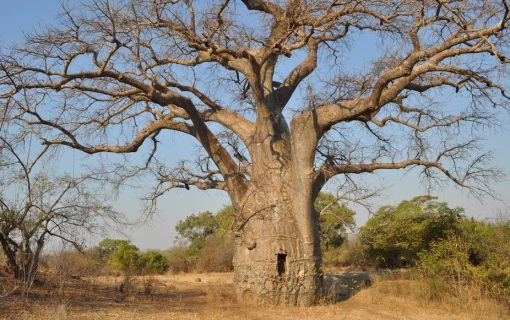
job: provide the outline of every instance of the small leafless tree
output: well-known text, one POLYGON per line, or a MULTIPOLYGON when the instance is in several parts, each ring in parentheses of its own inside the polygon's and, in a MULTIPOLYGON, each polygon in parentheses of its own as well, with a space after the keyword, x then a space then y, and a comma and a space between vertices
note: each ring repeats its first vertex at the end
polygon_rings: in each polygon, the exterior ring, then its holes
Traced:
POLYGON ((3 137, 0 137, 0 173, 2 177, 0 184, 0 247, 6 259, 6 267, 12 277, 21 281, 21 296, 26 296, 36 277, 43 249, 50 238, 57 238, 81 250, 84 238, 88 232, 98 232, 106 226, 103 222, 107 219, 110 223, 116 221, 118 216, 112 208, 99 196, 99 192, 92 193, 87 185, 92 176, 73 177, 69 176, 60 176, 35 168, 38 161, 42 159, 42 155, 27 160, 27 154, 22 153, 23 148, 19 144, 15 145, 3 137))
MULTIPOLYGON (((45 145, 63 145, 89 153, 146 153, 142 168, 154 173, 158 182, 151 199, 173 188, 221 189, 228 193, 235 209, 235 285, 239 297, 263 302, 308 305, 316 302, 321 289, 321 261, 317 217, 312 204, 322 187, 335 176, 346 189, 355 185, 357 175, 388 169, 421 168, 421 173, 432 184, 446 180, 481 195, 491 193, 489 182, 500 176, 498 171, 487 166, 491 154, 479 152, 475 133, 478 129, 495 124, 494 107, 508 108, 509 101, 505 79, 509 44, 509 7, 506 0, 290 0, 286 1, 248 0, 195 1, 189 0, 91 0, 72 9, 65 7, 58 23, 29 35, 24 44, 5 51, 1 58, 0 93, 7 105, 20 110, 16 119, 32 126, 45 145), (204 156, 169 170, 160 152, 166 130, 193 137, 203 147, 204 156), (366 68, 357 70, 341 64, 352 56, 348 44, 369 39, 378 43, 366 68)), ((355 201, 367 195, 363 193, 344 192, 343 198, 355 201)))

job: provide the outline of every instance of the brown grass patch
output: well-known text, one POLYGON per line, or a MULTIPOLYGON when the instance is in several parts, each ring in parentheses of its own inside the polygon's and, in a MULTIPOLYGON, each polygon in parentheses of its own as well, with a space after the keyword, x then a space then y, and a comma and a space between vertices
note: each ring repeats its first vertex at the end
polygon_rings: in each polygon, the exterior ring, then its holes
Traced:
POLYGON ((451 301, 430 301, 420 296, 424 289, 418 281, 399 279, 394 280, 378 279, 369 287, 364 286, 356 294, 342 302, 312 307, 285 307, 244 305, 235 301, 231 273, 214 273, 212 274, 196 274, 168 275, 145 277, 132 277, 130 290, 120 291, 120 285, 126 280, 122 277, 104 277, 66 280, 64 292, 47 279, 44 284, 36 287, 28 300, 24 301, 13 295, 0 298, 0 318, 17 320, 76 319, 151 319, 155 320, 170 319, 216 319, 220 320, 233 319, 281 319, 286 320, 307 319, 311 320, 324 319, 416 319, 420 320, 437 319, 510 319, 510 311, 494 301, 484 300, 465 308, 460 308, 451 301))

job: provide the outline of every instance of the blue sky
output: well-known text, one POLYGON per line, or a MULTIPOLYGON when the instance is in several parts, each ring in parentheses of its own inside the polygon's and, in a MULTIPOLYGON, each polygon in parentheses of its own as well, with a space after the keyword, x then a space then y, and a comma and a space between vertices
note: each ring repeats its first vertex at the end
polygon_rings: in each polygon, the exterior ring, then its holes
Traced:
MULTIPOLYGON (((207 210, 215 211, 228 204, 228 198, 225 193, 217 191, 177 190, 164 195, 159 204, 159 213, 145 224, 125 231, 133 242, 141 248, 158 248, 165 249, 172 245, 175 234, 174 227, 176 222, 184 218, 189 214, 207 210)), ((59 0, 2 0, 0 10, 0 44, 5 45, 10 43, 23 41, 23 32, 29 32, 47 23, 55 20, 56 15, 60 9, 59 0)), ((501 212, 510 212, 508 205, 510 201, 510 183, 507 179, 495 185, 495 189, 506 203, 487 199, 482 203, 471 197, 464 191, 450 185, 442 190, 436 190, 435 194, 452 206, 460 206, 465 208, 468 215, 480 218, 492 217, 501 212)), ((395 204, 403 200, 408 199, 427 192, 416 177, 416 172, 392 171, 381 173, 367 177, 367 181, 388 187, 383 197, 373 200, 377 204, 395 204)), ((485 145, 488 150, 493 150, 495 155, 494 164, 502 169, 508 176, 510 172, 510 143, 509 139, 510 117, 505 113, 501 113, 502 128, 490 130, 484 132, 485 145)), ((132 190, 126 190, 121 196, 116 206, 134 220, 142 210, 142 204, 136 199, 141 195, 132 190)), ((168 145, 175 150, 173 160, 185 158, 195 152, 195 147, 191 141, 184 139, 178 135, 166 135, 170 141, 168 145)), ((353 63, 359 63, 370 58, 374 44, 367 41, 360 41, 352 45, 353 63)), ((358 225, 362 225, 367 219, 367 214, 360 209, 357 219, 358 225)), ((78 162, 85 161, 85 156, 77 152, 73 152, 72 160, 78 162)))

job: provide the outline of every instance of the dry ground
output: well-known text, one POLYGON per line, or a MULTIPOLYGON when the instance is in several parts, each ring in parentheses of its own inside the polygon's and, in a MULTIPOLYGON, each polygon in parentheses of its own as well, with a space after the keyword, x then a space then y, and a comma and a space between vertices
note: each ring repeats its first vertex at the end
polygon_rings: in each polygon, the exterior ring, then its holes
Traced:
POLYGON ((490 301, 467 301, 465 307, 460 308, 444 302, 425 302, 417 296, 420 284, 410 280, 378 280, 367 283, 365 273, 342 273, 326 278, 326 282, 335 284, 330 291, 340 302, 329 304, 325 300, 322 305, 311 307, 252 306, 239 304, 234 299, 232 283, 232 274, 211 274, 166 275, 160 276, 132 278, 127 284, 122 277, 110 277, 83 279, 74 279, 59 283, 39 285, 33 289, 31 297, 25 302, 14 296, 0 298, 0 319, 102 319, 184 319, 265 319, 311 319, 444 319, 510 319, 510 310, 490 301))

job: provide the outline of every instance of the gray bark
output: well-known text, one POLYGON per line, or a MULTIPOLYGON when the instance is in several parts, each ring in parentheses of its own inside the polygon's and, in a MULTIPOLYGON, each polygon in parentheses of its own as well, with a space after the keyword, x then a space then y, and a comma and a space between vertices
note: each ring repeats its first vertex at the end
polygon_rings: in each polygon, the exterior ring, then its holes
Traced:
MULTIPOLYGON (((293 196, 274 190, 259 190, 252 194, 254 204, 243 210, 238 215, 238 222, 236 226, 234 264, 235 276, 234 281, 237 295, 241 301, 251 303, 302 305, 311 305, 315 303, 322 287, 321 261, 320 248, 318 244, 317 230, 308 230, 302 223, 301 215, 313 215, 313 213, 301 210, 297 211, 293 209, 293 196), (308 233, 314 235, 311 242, 308 233)), ((316 226, 316 221, 311 225, 316 226)))
MULTIPOLYGON (((258 132, 274 131, 270 139, 263 135, 258 136, 249 147, 254 162, 248 189, 241 194, 236 190, 229 190, 236 210, 234 267, 235 273, 234 281, 237 295, 241 301, 250 303, 301 305, 309 306, 316 303, 322 289, 321 256, 318 229, 318 220, 313 208, 313 181, 312 168, 313 158, 310 151, 314 147, 313 143, 308 145, 302 139, 299 144, 293 145, 291 132, 283 122, 278 123, 270 122, 273 129, 262 130, 258 132)), ((306 134, 300 126, 299 134, 306 134)))

